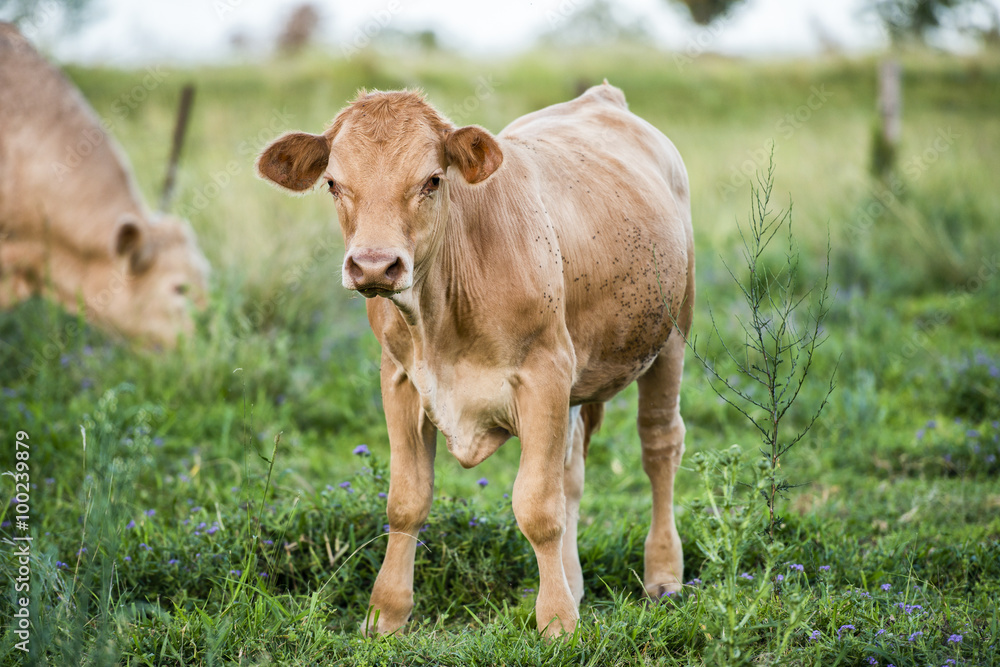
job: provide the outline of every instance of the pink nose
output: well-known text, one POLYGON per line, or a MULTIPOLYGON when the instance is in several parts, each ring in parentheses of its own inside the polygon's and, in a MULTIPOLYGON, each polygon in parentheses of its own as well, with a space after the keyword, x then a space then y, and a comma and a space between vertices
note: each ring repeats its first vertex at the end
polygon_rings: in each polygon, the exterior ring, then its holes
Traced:
POLYGON ((401 288, 406 271, 405 262, 398 252, 391 250, 361 248, 350 252, 345 259, 344 270, 347 287, 360 291, 366 297, 375 296, 378 291, 396 291, 401 288))

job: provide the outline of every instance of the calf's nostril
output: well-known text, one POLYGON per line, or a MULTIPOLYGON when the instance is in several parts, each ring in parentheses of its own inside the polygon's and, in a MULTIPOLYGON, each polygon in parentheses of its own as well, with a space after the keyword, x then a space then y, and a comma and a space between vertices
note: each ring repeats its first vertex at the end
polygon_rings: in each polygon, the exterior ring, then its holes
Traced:
POLYGON ((353 257, 348 257, 346 264, 347 272, 351 279, 356 282, 361 282, 364 277, 364 272, 360 266, 354 261, 353 257))
POLYGON ((403 271, 403 265, 401 259, 397 257, 387 268, 385 272, 385 275, 388 281, 395 282, 403 271))

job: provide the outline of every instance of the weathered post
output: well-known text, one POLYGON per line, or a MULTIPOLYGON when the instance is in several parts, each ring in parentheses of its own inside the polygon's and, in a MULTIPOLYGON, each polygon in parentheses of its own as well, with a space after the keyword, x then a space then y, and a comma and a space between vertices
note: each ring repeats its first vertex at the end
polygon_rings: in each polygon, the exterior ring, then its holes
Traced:
POLYGON ((168 210, 175 186, 176 172, 181 149, 183 145, 194 95, 194 85, 189 83, 184 86, 182 90, 177 119, 173 135, 173 141, 160 203, 160 210, 164 212, 168 210))
POLYGON ((872 171, 877 177, 885 178, 894 168, 902 132, 901 66, 897 60, 891 58, 880 62, 878 69, 878 87, 877 108, 879 119, 874 135, 872 154, 872 171))

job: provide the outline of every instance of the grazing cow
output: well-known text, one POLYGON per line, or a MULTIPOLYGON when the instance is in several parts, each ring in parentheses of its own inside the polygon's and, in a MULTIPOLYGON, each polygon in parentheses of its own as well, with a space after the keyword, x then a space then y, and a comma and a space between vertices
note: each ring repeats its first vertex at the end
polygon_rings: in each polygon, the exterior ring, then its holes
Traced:
POLYGON ((521 439, 521 458, 511 500, 518 525, 535 550, 540 578, 536 609, 538 628, 550 636, 574 629, 584 586, 575 538, 587 446, 603 415, 603 403, 634 381, 639 385, 638 427, 644 468, 652 484, 652 523, 645 546, 644 590, 653 598, 680 588, 683 555, 672 512, 673 479, 682 457, 685 428, 679 412, 679 386, 694 297, 694 254, 687 173, 675 146, 653 126, 629 112, 622 91, 605 83, 572 100, 521 117, 496 136, 477 126, 457 128, 414 92, 362 92, 322 134, 290 133, 275 140, 258 158, 259 174, 289 191, 305 191, 321 179, 333 197, 346 244, 342 285, 367 297, 369 322, 382 347, 381 382, 391 453, 387 551, 373 590, 365 630, 388 634, 401 628, 411 614, 415 546, 432 501, 436 431, 444 433, 449 451, 467 468, 482 462, 514 434, 521 439))
POLYGON ((180 334, 193 331, 190 305, 203 306, 208 266, 187 223, 174 217, 150 214, 139 195, 123 153, 76 88, 60 72, 47 63, 11 25, 0 23, 0 307, 7 307, 38 292, 52 298, 74 313, 82 301, 86 318, 108 330, 158 345, 171 346, 180 334))

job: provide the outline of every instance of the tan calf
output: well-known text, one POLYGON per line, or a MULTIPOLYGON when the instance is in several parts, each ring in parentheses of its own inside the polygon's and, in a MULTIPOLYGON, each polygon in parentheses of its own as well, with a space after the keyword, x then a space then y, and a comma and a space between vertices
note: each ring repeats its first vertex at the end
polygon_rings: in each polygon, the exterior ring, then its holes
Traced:
POLYGON ((75 87, 57 70, 48 64, 12 26, 0 22, 0 307, 7 307, 34 294, 44 294, 74 313, 82 301, 85 318, 108 330, 158 345, 173 345, 179 334, 193 331, 192 306, 203 307, 208 266, 186 221, 150 213, 139 195, 123 153, 75 87))
POLYGON ((521 117, 496 136, 477 126, 456 128, 415 92, 362 92, 320 136, 296 132, 277 139, 258 158, 259 174, 286 189, 303 192, 321 180, 335 200, 346 248, 342 284, 366 296, 370 323, 382 346, 381 381, 391 452, 388 516, 391 530, 386 555, 372 594, 367 625, 381 634, 403 627, 413 607, 413 565, 418 533, 432 501, 436 431, 444 433, 449 451, 467 468, 479 464, 514 434, 521 439, 521 459, 513 491, 513 511, 536 554, 540 578, 536 607, 538 628, 549 635, 574 630, 584 590, 575 535, 587 445, 603 414, 603 403, 637 379, 643 466, 652 484, 652 523, 645 547, 645 589, 652 597, 680 588, 683 555, 672 512, 673 479, 684 449, 684 425, 678 410, 684 343, 674 324, 688 334, 694 297, 694 258, 687 175, 675 146, 656 129, 628 111, 622 91, 604 83, 576 99, 521 117))

